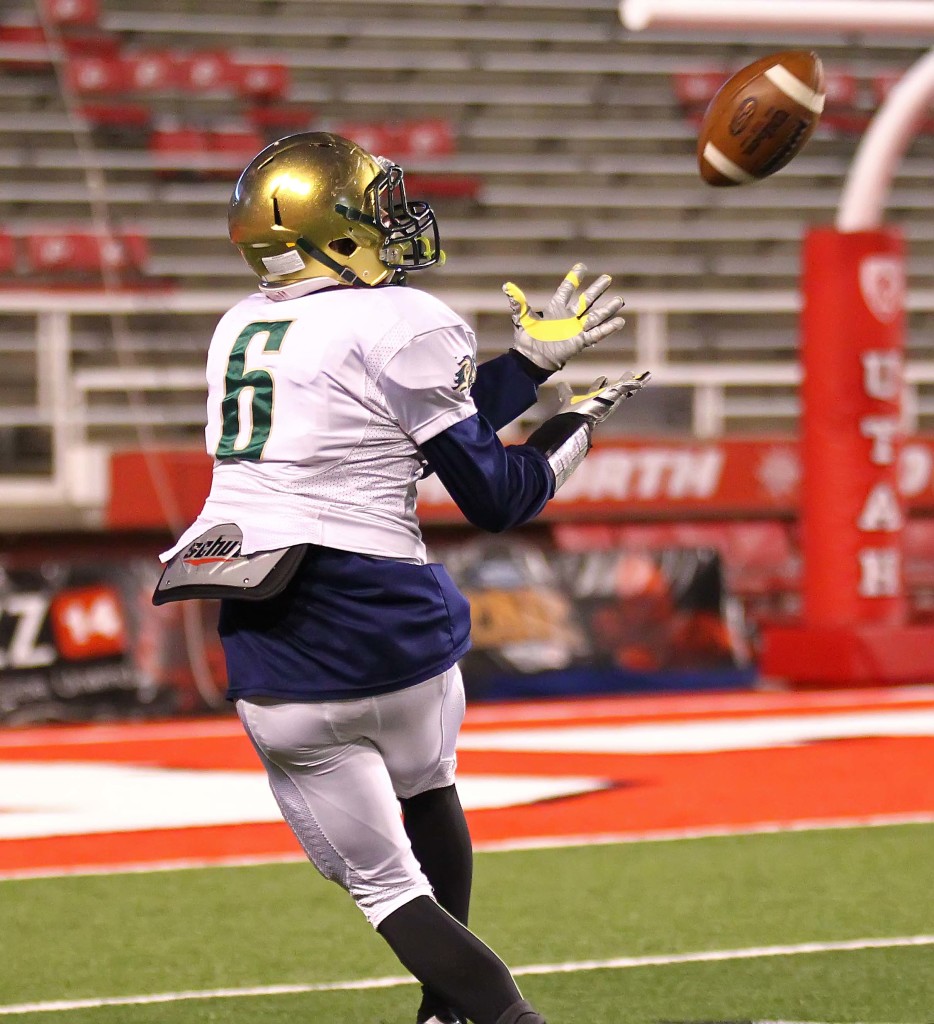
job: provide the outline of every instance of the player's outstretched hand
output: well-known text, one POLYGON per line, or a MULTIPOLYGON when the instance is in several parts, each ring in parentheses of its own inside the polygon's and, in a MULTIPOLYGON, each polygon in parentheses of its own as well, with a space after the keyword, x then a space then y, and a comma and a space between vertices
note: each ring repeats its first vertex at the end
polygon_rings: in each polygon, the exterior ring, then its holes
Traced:
POLYGON ((504 283, 503 290, 509 301, 514 327, 514 348, 542 369, 553 371, 561 369, 572 357, 623 327, 626 321, 618 315, 624 304, 622 298, 615 297, 601 305, 595 305, 611 283, 611 276, 602 275, 581 292, 581 276, 586 269, 584 263, 575 263, 547 305, 541 311, 532 311, 522 290, 511 282, 504 283))
POLYGON ((595 380, 586 393, 581 395, 575 395, 565 386, 559 387, 560 406, 556 415, 571 412, 585 416, 594 426, 607 418, 619 405, 622 401, 639 391, 647 384, 651 377, 650 372, 646 371, 637 375, 627 374, 611 384, 605 376, 595 380))

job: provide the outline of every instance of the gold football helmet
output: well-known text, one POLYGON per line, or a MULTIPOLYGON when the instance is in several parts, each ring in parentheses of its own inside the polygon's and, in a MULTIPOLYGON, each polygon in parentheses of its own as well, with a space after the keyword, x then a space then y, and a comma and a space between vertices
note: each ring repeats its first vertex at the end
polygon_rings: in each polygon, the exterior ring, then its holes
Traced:
POLYGON ((243 171, 235 187, 228 208, 229 236, 265 286, 275 287, 322 275, 346 284, 371 286, 403 282, 407 271, 423 269, 443 261, 435 216, 427 202, 407 199, 401 167, 384 158, 372 156, 350 140, 325 132, 295 134, 274 142, 259 153, 243 171))

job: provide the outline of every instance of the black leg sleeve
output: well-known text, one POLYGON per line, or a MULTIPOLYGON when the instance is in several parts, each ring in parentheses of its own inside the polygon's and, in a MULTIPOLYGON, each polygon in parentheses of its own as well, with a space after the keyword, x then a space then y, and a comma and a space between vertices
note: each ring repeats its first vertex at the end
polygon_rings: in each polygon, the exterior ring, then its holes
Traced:
MULTIPOLYGON (((429 791, 401 801, 404 825, 415 855, 422 867, 440 906, 463 924, 467 924, 472 882, 472 845, 465 817, 455 785, 429 791)), ((450 1008, 442 997, 427 986, 423 985, 421 1002, 415 1020, 422 1022, 437 1016, 444 1021, 450 1008)))
POLYGON ((472 844, 463 810, 455 786, 451 785, 401 800, 404 826, 414 853, 432 887, 438 903, 461 923, 467 925, 472 881, 472 844))
POLYGON ((447 1005, 476 1024, 514 1024, 545 1024, 544 1020, 524 1001, 507 967, 485 944, 428 897, 421 896, 407 903, 384 919, 377 929, 404 966, 424 985, 441 996, 447 1005))

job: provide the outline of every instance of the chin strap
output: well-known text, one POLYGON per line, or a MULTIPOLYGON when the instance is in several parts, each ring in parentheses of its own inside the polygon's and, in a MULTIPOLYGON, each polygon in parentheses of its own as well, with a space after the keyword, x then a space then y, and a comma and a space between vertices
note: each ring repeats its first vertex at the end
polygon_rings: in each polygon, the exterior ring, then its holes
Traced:
POLYGON ((295 242, 306 254, 338 274, 339 278, 347 284, 366 284, 348 268, 343 266, 303 237, 299 237, 295 242))

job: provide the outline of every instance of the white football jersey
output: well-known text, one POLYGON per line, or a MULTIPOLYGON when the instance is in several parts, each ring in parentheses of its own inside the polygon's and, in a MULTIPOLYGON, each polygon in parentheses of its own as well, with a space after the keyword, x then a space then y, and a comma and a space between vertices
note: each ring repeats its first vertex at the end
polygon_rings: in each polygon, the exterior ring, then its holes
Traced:
POLYGON ((209 347, 206 373, 208 386, 206 448, 215 459, 210 493, 199 517, 163 557, 163 562, 209 527, 232 522, 242 529, 244 554, 307 542, 353 552, 425 562, 425 552, 415 512, 415 484, 423 465, 417 446, 477 411, 469 393, 475 376, 476 338, 467 324, 443 303, 424 292, 405 287, 353 288, 320 279, 284 288, 276 299, 258 292, 240 302, 221 318, 209 347))

